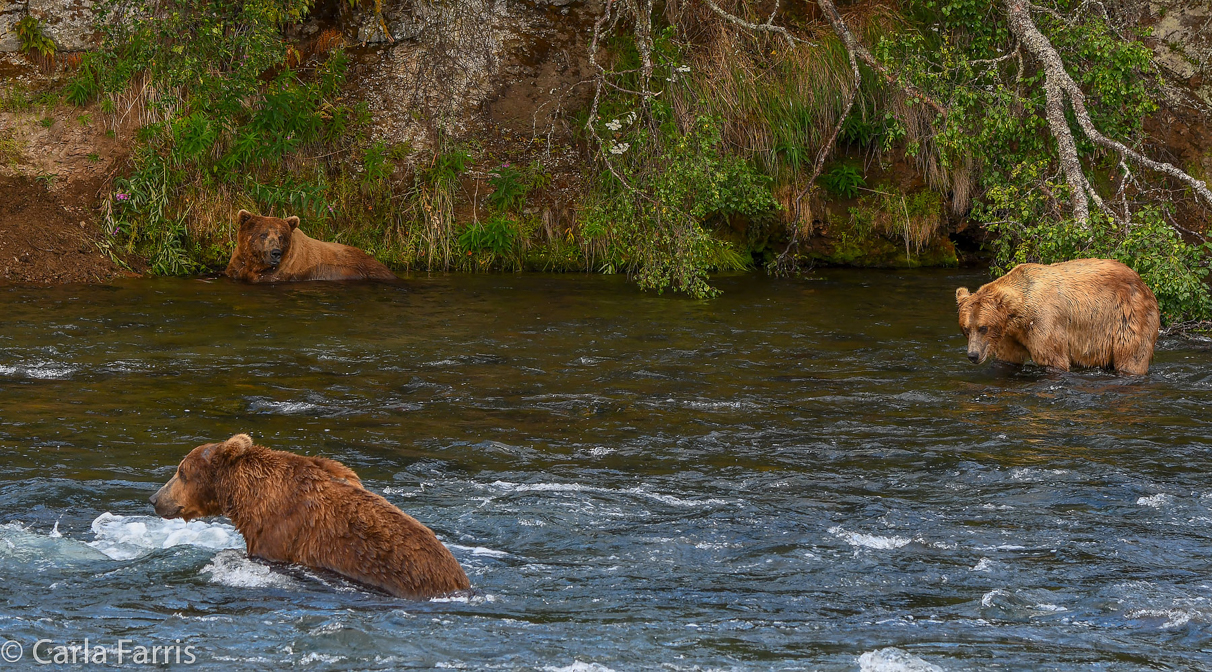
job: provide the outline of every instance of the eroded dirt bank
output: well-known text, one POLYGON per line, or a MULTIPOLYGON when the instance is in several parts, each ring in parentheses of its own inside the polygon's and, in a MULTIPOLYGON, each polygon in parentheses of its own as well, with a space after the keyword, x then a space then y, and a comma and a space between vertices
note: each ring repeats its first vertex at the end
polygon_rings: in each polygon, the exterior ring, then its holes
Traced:
POLYGON ((95 203, 89 196, 83 184, 72 190, 53 191, 31 179, 23 177, 1 176, 0 181, 0 267, 0 280, 9 282, 40 283, 101 282, 126 272, 104 251, 104 238, 93 223, 95 203))

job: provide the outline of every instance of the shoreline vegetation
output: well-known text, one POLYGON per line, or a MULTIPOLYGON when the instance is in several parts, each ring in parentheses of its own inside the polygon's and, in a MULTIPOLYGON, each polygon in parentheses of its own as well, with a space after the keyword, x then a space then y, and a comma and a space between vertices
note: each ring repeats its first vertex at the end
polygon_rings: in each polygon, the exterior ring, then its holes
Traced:
MULTIPOLYGON (((1146 123, 1163 106, 1163 81, 1143 29, 1090 3, 954 0, 834 3, 829 0, 796 3, 608 1, 580 8, 586 78, 567 84, 578 91, 544 131, 507 147, 419 107, 414 113, 427 132, 414 140, 396 141, 377 134, 375 111, 357 96, 352 67, 369 48, 350 39, 332 16, 384 11, 349 0, 263 0, 236 4, 207 0, 95 2, 98 49, 62 54, 33 16, 16 24, 23 56, 51 75, 37 88, 5 83, 0 111, 28 115, 69 114, 127 145, 128 153, 99 188, 100 246, 117 262, 150 274, 183 275, 223 269, 233 245, 236 211, 300 216, 308 236, 364 248, 395 271, 545 271, 625 274, 644 289, 714 297, 710 273, 753 269, 792 275, 822 264, 899 267, 946 266, 980 258, 999 276, 1018 263, 1101 257, 1119 259, 1141 274, 1158 298, 1167 325, 1212 319, 1208 280, 1212 202, 1202 164, 1176 166, 1161 159, 1146 123)), ((11 132, 0 137, 0 159, 14 164, 25 149, 11 132)))

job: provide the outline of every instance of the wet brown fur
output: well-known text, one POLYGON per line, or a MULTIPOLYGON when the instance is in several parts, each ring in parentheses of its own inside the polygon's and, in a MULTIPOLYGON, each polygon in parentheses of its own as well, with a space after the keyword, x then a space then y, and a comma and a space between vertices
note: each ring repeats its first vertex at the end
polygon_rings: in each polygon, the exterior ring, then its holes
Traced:
POLYGON ((973 293, 962 287, 956 290, 960 326, 968 340, 968 357, 978 364, 991 357, 1019 365, 1029 358, 1039 365, 1067 371, 1073 366, 1109 368, 1126 375, 1143 375, 1148 371, 1160 325, 1159 307, 1153 293, 1133 270, 1114 260, 1083 259, 1049 265, 1023 264, 973 293))
POLYGON ((388 268, 362 250, 342 244, 318 241, 309 237, 298 229, 300 218, 292 216, 285 219, 259 216, 242 210, 238 214, 239 229, 235 248, 225 274, 239 281, 253 283, 265 283, 322 280, 361 280, 394 281, 399 279, 388 268), (270 255, 275 249, 281 252, 281 259, 275 261, 270 255))
POLYGON ((455 558, 431 530, 378 495, 365 490, 354 472, 334 460, 299 455, 255 445, 246 434, 237 434, 224 442, 199 445, 182 460, 175 475, 151 499, 159 516, 189 520, 207 516, 228 516, 246 540, 249 556, 328 570, 407 599, 424 599, 470 588, 469 580, 455 558))

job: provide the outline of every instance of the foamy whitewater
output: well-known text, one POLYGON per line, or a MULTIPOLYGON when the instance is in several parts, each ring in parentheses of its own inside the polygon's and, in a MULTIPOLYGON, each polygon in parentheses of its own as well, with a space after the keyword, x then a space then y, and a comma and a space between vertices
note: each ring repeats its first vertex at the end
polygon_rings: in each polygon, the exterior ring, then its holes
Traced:
POLYGON ((148 516, 121 516, 106 512, 97 517, 90 526, 97 539, 87 544, 114 560, 128 560, 136 558, 156 550, 182 545, 194 546, 208 550, 245 549, 245 541, 231 524, 216 522, 171 520, 148 516))
POLYGON ((266 565, 248 558, 244 552, 227 549, 217 553, 211 561, 201 569, 201 573, 209 576, 210 582, 237 588, 267 588, 296 589, 300 586, 297 581, 276 572, 266 565))
POLYGON ((858 659, 860 672, 944 672, 944 669, 895 647, 890 647, 874 651, 863 653, 858 659))

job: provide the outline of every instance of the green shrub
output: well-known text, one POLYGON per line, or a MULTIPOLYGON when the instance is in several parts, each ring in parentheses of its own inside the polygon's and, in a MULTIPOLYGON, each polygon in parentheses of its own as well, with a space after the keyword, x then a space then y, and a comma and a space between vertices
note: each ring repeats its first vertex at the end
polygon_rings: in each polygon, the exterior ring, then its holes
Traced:
POLYGON ((484 252, 503 258, 514 254, 518 241, 518 232, 513 223, 506 217, 498 213, 481 222, 474 222, 466 227, 463 233, 459 236, 458 240, 461 251, 468 254, 484 252))
POLYGON ((19 51, 29 55, 37 54, 44 58, 49 58, 54 56, 56 52, 56 44, 45 34, 39 21, 33 15, 27 15, 13 25, 13 30, 17 33, 19 44, 19 51))
POLYGON ((643 289, 683 291, 699 299, 719 293, 707 283, 707 273, 716 270, 741 270, 751 263, 730 244, 712 235, 712 224, 734 216, 758 219, 779 208, 770 192, 770 179, 744 160, 728 154, 722 147, 718 119, 702 116, 684 133, 670 132, 659 145, 641 132, 629 137, 633 142, 615 142, 616 154, 621 158, 616 167, 623 182, 605 170, 585 215, 582 232, 601 271, 630 273, 643 289))
POLYGON ((850 164, 839 164, 822 174, 820 180, 825 189, 835 196, 846 199, 856 198, 861 187, 866 187, 866 182, 859 170, 850 164))
POLYGON ((537 161, 526 167, 518 167, 505 162, 491 172, 488 183, 494 190, 486 197, 491 207, 500 211, 520 211, 525 205, 527 196, 532 190, 542 188, 549 184, 551 178, 543 170, 541 165, 537 161))

